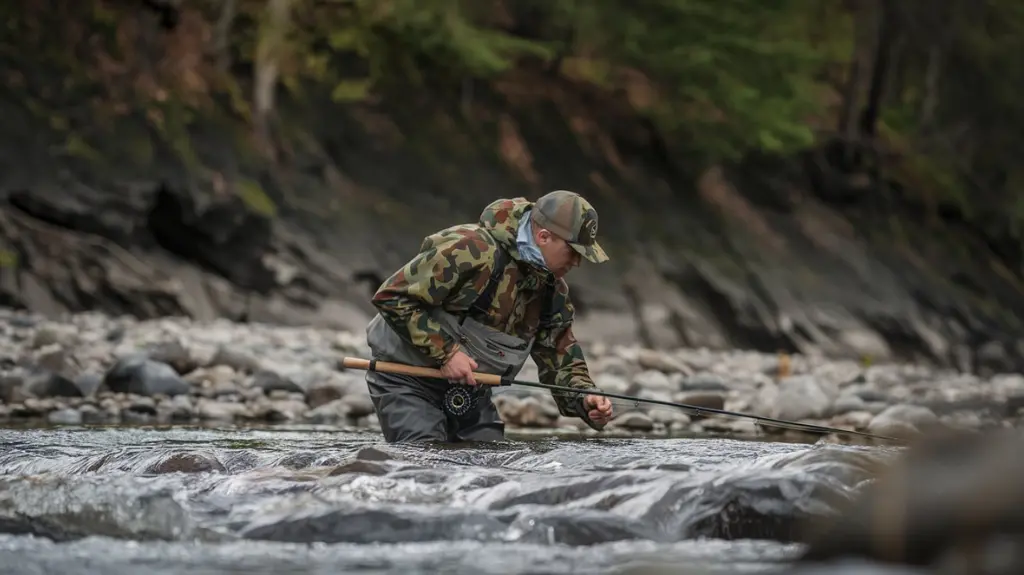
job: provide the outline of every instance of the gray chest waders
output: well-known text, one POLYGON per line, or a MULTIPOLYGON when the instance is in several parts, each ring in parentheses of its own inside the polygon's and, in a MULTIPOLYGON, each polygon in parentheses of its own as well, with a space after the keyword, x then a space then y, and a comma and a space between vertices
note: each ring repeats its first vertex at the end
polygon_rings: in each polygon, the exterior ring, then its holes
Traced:
MULTIPOLYGON (((469 309, 452 329, 464 352, 477 362, 479 372, 514 378, 521 370, 529 358, 535 339, 525 340, 484 325, 471 317, 474 313, 479 317, 485 317, 491 306, 497 288, 503 277, 510 258, 504 248, 499 247, 496 253, 494 266, 487 285, 469 309)), ((443 406, 446 412, 457 418, 463 417, 477 407, 478 402, 489 390, 482 385, 472 386, 461 384, 451 384, 445 393, 443 406)), ((553 284, 545 291, 539 327, 549 325, 551 318, 551 302, 553 295, 553 284)))

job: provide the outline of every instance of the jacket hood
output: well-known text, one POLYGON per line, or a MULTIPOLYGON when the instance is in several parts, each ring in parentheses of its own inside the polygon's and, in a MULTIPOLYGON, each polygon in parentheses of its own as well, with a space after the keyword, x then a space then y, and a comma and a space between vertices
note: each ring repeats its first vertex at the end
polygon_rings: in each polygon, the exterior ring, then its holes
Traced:
POLYGON ((484 208, 479 219, 479 225, 488 232, 517 260, 521 260, 516 241, 519 225, 524 215, 533 207, 534 203, 522 197, 496 200, 484 208))

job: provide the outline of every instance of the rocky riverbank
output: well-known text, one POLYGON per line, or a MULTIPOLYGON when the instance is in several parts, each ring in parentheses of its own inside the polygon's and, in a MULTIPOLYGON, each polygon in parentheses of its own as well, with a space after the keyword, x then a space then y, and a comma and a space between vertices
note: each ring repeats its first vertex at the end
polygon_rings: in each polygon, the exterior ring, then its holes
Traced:
MULTIPOLYGON (((377 424, 361 373, 338 366, 343 356, 369 357, 362 334, 334 330, 171 318, 144 321, 93 314, 69 315, 62 322, 5 309, 0 316, 0 360, 4 371, 0 384, 0 419, 8 425, 41 423, 60 424, 316 424, 375 430, 377 424)), ((1024 404, 1024 375, 1001 374, 987 379, 910 365, 889 364, 869 366, 807 357, 684 349, 667 352, 597 344, 587 350, 597 385, 608 391, 890 435, 909 435, 943 426, 974 430, 1016 425, 1018 407, 1024 404)), ((735 436, 779 433, 748 420, 689 415, 681 410, 616 401, 618 416, 604 434, 654 434, 727 433, 735 436)), ((515 387, 502 389, 495 400, 510 430, 522 433, 594 433, 576 419, 559 417, 547 391, 515 387)), ((534 380, 537 372, 531 362, 520 378, 534 380)))

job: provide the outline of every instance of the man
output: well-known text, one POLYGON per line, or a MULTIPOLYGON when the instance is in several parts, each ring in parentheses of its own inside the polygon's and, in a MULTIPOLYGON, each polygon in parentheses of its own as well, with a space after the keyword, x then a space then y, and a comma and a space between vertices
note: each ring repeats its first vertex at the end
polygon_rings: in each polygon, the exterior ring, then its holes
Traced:
MULTIPOLYGON (((584 258, 593 263, 607 262, 607 256, 596 240, 599 220, 595 209, 580 195, 567 191, 554 191, 533 202, 520 198, 495 200, 484 209, 477 224, 456 225, 426 237, 415 257, 383 283, 371 300, 379 312, 367 328, 367 337, 374 359, 438 368, 448 381, 368 371, 365 378, 386 441, 491 441, 504 439, 504 425, 492 401, 490 385, 477 385, 473 371, 515 377, 530 356, 537 364, 541 382, 583 390, 595 389, 581 347, 572 334, 574 311, 564 276, 584 258)), ((604 396, 551 391, 561 415, 578 417, 598 431, 612 418, 611 402, 604 396)))

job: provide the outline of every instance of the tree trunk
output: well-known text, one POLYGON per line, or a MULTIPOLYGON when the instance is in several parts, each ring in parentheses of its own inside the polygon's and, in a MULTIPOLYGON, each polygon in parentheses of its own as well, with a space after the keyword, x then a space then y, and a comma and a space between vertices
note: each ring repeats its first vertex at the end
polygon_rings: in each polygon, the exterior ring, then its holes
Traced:
POLYGON ((869 140, 873 140, 876 135, 878 120, 880 116, 886 90, 888 74, 892 59, 892 47, 897 34, 897 24, 894 14, 893 0, 881 0, 881 9, 878 14, 879 21, 878 36, 867 102, 860 120, 860 134, 869 140))
POLYGON ((222 0, 221 12, 216 25, 215 32, 215 42, 214 49, 218 68, 223 72, 227 72, 231 65, 230 39, 230 34, 236 13, 236 0, 222 0))
POLYGON ((877 28, 876 5, 879 0, 858 0, 848 5, 853 12, 855 31, 855 43, 848 76, 844 89, 843 105, 841 110, 838 128, 845 152, 843 155, 844 169, 851 170, 857 161, 860 136, 857 119, 862 103, 862 98, 866 83, 871 71, 872 59, 878 35, 877 28))
POLYGON ((293 0, 268 0, 266 10, 259 31, 255 66, 253 94, 253 122, 258 145, 267 156, 272 158, 274 154, 270 124, 270 118, 274 108, 275 98, 280 62, 285 47, 287 34, 290 26, 290 10, 293 0))

